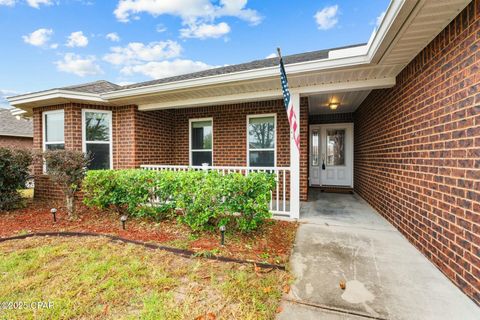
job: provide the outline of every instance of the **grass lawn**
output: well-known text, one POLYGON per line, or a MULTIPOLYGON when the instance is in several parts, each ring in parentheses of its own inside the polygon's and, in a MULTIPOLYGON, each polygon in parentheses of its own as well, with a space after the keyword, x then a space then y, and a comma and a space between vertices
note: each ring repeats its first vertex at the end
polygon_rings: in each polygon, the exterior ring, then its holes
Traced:
POLYGON ((53 307, 45 309, 0 310, 0 319, 139 319, 271 319, 275 316, 283 290, 288 290, 289 275, 281 270, 261 270, 251 265, 224 263, 200 258, 188 259, 164 251, 147 249, 140 246, 112 242, 104 238, 49 238, 35 237, 0 243, 0 302, 15 301, 29 303, 35 301, 53 302, 53 307))

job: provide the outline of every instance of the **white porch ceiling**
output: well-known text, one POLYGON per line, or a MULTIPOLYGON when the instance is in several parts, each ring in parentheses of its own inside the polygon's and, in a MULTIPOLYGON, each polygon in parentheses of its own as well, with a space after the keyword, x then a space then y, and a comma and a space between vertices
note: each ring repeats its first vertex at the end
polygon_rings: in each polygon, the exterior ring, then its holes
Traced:
POLYGON ((362 90, 360 91, 334 92, 316 95, 309 96, 309 114, 322 114, 345 113, 354 112, 363 101, 367 97, 371 90, 362 90), (340 103, 339 107, 335 110, 331 110, 328 106, 330 102, 336 102, 340 103))

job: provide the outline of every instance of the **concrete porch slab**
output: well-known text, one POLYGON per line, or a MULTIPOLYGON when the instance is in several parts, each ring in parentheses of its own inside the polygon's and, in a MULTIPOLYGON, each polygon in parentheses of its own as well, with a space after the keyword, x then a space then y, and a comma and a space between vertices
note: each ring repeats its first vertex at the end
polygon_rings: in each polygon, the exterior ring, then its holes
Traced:
POLYGON ((293 253, 291 259, 291 268, 296 280, 289 293, 282 302, 283 312, 278 315, 278 319, 349 319, 368 318, 395 319, 480 319, 480 308, 466 296, 392 226, 357 195, 341 194, 316 194, 311 202, 304 204, 301 219, 303 223, 299 228, 293 253), (342 280, 346 280, 346 290, 342 290, 339 285, 342 280))

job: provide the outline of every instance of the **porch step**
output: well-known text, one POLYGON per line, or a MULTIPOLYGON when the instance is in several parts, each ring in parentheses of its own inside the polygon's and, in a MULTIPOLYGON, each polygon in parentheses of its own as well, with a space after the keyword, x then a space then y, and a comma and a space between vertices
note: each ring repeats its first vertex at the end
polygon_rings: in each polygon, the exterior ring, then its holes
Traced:
POLYGON ((347 187, 329 186, 319 186, 314 188, 318 189, 322 192, 329 193, 337 193, 352 194, 354 193, 353 188, 347 187))

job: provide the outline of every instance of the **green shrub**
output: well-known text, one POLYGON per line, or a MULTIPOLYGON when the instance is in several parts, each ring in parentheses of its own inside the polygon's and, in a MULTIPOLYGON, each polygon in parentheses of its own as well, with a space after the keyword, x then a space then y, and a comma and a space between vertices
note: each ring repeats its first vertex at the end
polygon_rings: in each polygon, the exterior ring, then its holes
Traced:
POLYGON ((176 208, 182 209, 183 213, 178 219, 194 230, 212 229, 227 224, 236 229, 246 232, 254 230, 266 219, 270 217, 269 207, 270 197, 270 192, 275 186, 275 180, 273 174, 261 173, 252 173, 247 176, 237 173, 223 175, 215 171, 188 171, 182 172, 164 171, 135 170, 114 170, 89 171, 83 183, 84 201, 86 205, 102 208, 113 207, 120 212, 124 212, 137 217, 151 217, 161 219, 172 216, 176 208))
POLYGON ((230 174, 224 186, 226 194, 226 205, 229 211, 242 214, 234 221, 238 224, 238 228, 243 231, 250 231, 255 229, 266 219, 270 217, 269 206, 271 198, 271 192, 275 187, 275 176, 272 174, 258 173, 249 173, 248 178, 238 173, 230 174))
POLYGON ((29 176, 29 167, 32 161, 32 156, 30 152, 26 150, 0 148, 0 210, 8 210, 17 208, 22 205, 21 196, 18 191, 18 189, 24 189, 26 181, 29 176))
POLYGON ((162 219, 168 217, 175 208, 174 202, 168 200, 168 195, 172 194, 175 182, 172 178, 172 174, 168 172, 162 172, 161 176, 158 172, 142 170, 92 170, 88 172, 83 184, 84 198, 84 203, 89 206, 97 207, 102 209, 112 207, 121 214, 127 213, 133 216, 140 217, 150 217, 158 219, 162 219), (158 204, 156 200, 154 205, 153 199, 158 199, 158 204))

